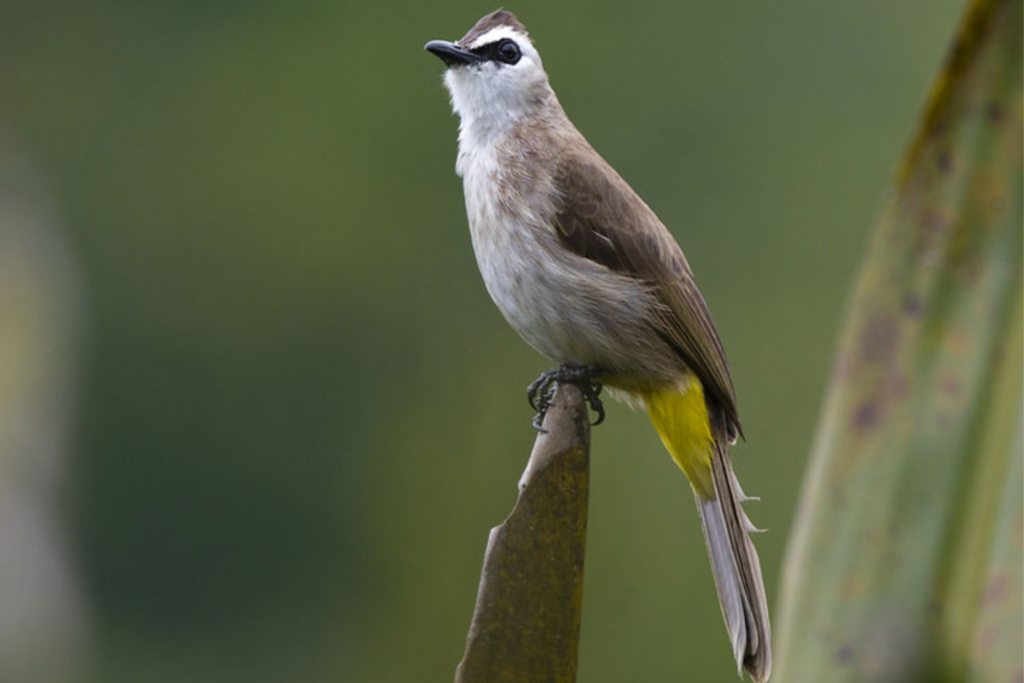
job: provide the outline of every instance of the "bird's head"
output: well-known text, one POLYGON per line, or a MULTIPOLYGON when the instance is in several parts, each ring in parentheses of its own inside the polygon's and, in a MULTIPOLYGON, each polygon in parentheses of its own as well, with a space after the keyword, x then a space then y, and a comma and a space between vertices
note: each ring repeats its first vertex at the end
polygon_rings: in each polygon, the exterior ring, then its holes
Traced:
POLYGON ((432 40, 424 46, 446 64, 445 83, 451 93, 452 105, 465 124, 474 122, 497 128, 516 122, 535 113, 554 98, 539 55, 523 26, 510 11, 499 10, 482 17, 469 32, 456 42, 432 40))

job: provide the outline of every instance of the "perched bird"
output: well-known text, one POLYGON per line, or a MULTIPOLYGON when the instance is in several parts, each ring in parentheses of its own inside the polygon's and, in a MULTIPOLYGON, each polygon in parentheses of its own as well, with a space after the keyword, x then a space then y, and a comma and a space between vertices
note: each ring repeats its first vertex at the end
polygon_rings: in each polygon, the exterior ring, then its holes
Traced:
POLYGON ((445 83, 460 121, 457 173, 463 178, 466 208, 475 255, 488 292, 512 327, 536 350, 562 365, 530 386, 531 399, 544 411, 552 382, 570 381, 590 388, 588 395, 603 417, 592 380, 598 378, 634 404, 645 407, 667 450, 690 481, 699 510, 724 618, 737 663, 758 682, 767 680, 771 669, 770 625, 758 556, 748 534, 755 529, 740 504, 747 500, 732 470, 728 448, 742 434, 734 390, 721 342, 682 250, 655 214, 585 139, 568 118, 551 87, 539 55, 522 24, 508 11, 488 13, 458 42, 432 40, 424 47, 446 63, 445 83))

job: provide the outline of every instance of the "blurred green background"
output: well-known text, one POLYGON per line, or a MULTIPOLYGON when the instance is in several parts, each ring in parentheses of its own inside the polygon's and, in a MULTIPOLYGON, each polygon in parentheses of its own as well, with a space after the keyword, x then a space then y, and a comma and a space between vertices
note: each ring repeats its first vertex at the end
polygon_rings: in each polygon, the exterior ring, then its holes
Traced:
MULTIPOLYGON (((0 20, 0 486, 0 668, 5 680, 136 681, 445 681, 461 657, 488 530, 508 513, 533 439, 523 388, 548 364, 514 336, 488 298, 475 267, 454 163, 456 127, 441 82, 442 64, 421 49, 427 39, 459 37, 493 5, 466 3, 195 2, 155 3, 6 0, 0 20)), ((882 193, 911 133, 962 7, 955 1, 636 2, 525 2, 510 7, 530 29, 563 105, 579 128, 660 215, 686 250, 728 350, 748 440, 733 458, 747 491, 764 499, 748 511, 769 533, 757 538, 771 601, 846 293, 882 193)), ((736 680, 691 495, 644 415, 616 404, 595 434, 580 681, 736 680)))

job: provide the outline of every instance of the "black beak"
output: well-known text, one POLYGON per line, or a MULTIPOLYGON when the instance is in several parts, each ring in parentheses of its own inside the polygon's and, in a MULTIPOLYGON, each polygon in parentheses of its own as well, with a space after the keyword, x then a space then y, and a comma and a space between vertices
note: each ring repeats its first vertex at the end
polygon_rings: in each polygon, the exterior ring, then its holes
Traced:
POLYGON ((467 51, 455 44, 451 42, 440 40, 433 40, 424 45, 424 49, 430 52, 439 58, 449 67, 470 64, 482 61, 481 57, 471 52, 467 51))

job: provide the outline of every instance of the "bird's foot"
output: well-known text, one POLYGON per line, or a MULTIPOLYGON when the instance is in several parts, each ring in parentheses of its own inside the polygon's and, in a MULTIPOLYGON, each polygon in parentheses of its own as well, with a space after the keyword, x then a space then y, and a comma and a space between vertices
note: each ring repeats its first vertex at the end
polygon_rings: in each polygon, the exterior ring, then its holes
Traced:
POLYGON ((537 431, 545 432, 541 425, 554 396, 556 383, 574 384, 580 388, 591 409, 597 413, 597 419, 591 424, 595 426, 601 424, 605 418, 604 404, 599 397, 603 387, 595 378, 610 374, 601 366, 575 366, 563 365, 542 373, 527 389, 527 395, 530 406, 537 412, 531 423, 537 431))

